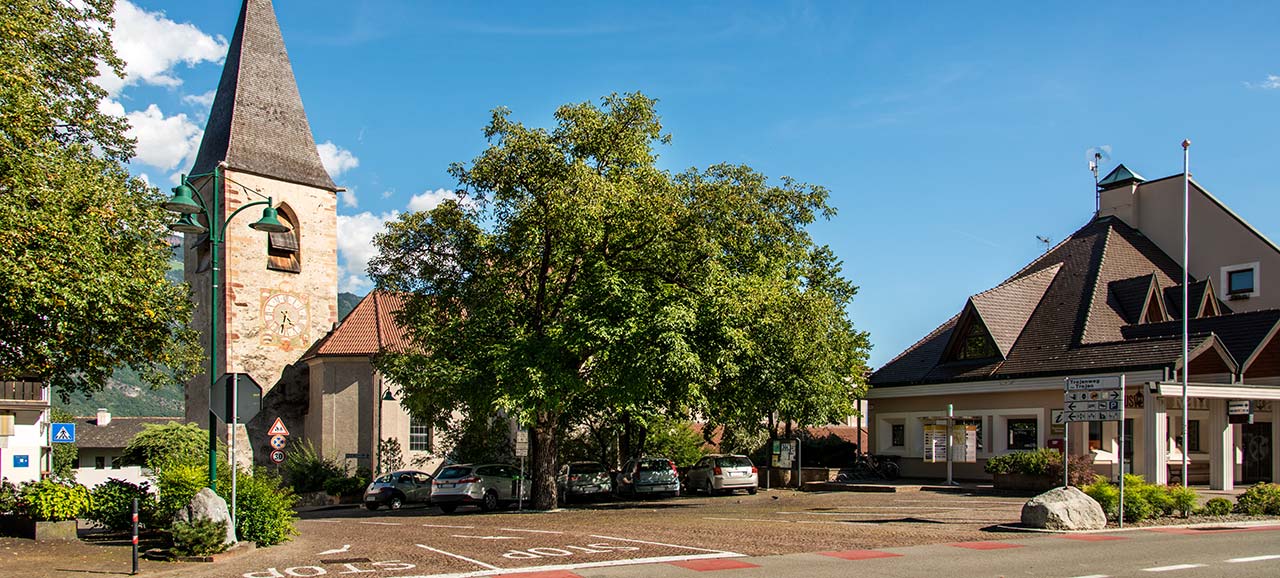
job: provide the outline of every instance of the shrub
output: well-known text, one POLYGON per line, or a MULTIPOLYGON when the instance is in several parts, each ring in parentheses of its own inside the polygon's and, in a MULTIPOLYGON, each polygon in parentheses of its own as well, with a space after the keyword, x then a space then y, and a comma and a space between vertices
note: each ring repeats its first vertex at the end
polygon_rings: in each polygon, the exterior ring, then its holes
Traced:
MULTIPOLYGON (((1069 480, 1070 486, 1081 487, 1092 483, 1097 474, 1093 470, 1093 457, 1090 453, 1085 455, 1074 455, 1069 458, 1068 463, 1070 468, 1068 472, 1069 480)), ((1056 480, 1063 478, 1061 454, 1056 457, 1051 458, 1045 469, 1046 475, 1056 480)), ((1047 450, 1056 454, 1053 450, 1047 450)))
POLYGON ((173 542, 173 553, 183 556, 206 556, 218 553, 226 549, 226 521, 213 521, 208 519, 200 518, 189 523, 185 522, 174 523, 170 531, 173 542))
POLYGON ((704 456, 702 449, 703 441, 688 422, 662 417, 649 420, 646 424, 647 432, 645 440, 645 452, 650 455, 666 457, 671 460, 680 468, 688 468, 704 456))
POLYGON ((370 482, 369 478, 355 477, 336 477, 328 479, 324 484, 324 491, 331 496, 356 496, 360 495, 370 482))
POLYGON ((1117 516, 1117 505, 1119 501, 1119 490, 1117 486, 1109 482, 1101 476, 1095 476, 1094 482, 1086 485, 1080 488, 1084 493, 1094 499, 1102 507, 1108 518, 1115 519, 1117 516))
POLYGON ((989 458, 984 468, 986 472, 992 474, 1018 474, 1032 476, 1047 476, 1053 473, 1052 465, 1056 465, 1056 472, 1058 477, 1062 476, 1061 455, 1058 451, 1046 448, 1034 451, 1018 451, 989 458))
POLYGON ((84 486, 69 482, 45 479, 40 481, 24 485, 20 491, 21 511, 34 520, 45 521, 59 521, 75 519, 89 510, 91 503, 89 491, 84 486))
POLYGON ((1254 516, 1263 515, 1280 515, 1280 484, 1260 482, 1252 486, 1239 496, 1235 508, 1236 512, 1254 516))
MULTIPOLYGON (((243 471, 238 474, 236 502, 236 531, 239 539, 256 542, 260 547, 278 544, 297 534, 294 524, 297 518, 293 508, 297 496, 283 482, 281 478, 262 468, 256 468, 251 475, 243 471)), ((220 495, 229 502, 231 490, 230 471, 220 475, 218 487, 220 495)))
POLYGON ((333 478, 346 476, 346 470, 335 461, 321 456, 308 441, 303 441, 289 454, 282 466, 284 478, 295 492, 302 493, 321 491, 326 481, 333 478))
POLYGON ((145 482, 139 485, 113 478, 91 490, 92 506, 86 517, 98 526, 117 531, 130 529, 132 524, 132 505, 134 498, 138 500, 140 510, 149 510, 154 499, 149 490, 149 485, 145 482))
POLYGON ((20 504, 18 487, 6 479, 0 480, 0 514, 12 513, 19 509, 20 504))
POLYGON ((1204 507, 1203 512, 1208 515, 1213 516, 1223 516, 1227 515, 1231 512, 1232 506, 1231 501, 1225 498, 1217 497, 1207 501, 1204 507))
POLYGON ((1171 485, 1166 488, 1169 497, 1173 504, 1173 509, 1178 512, 1185 518, 1196 509, 1196 505, 1198 501, 1198 496, 1196 492, 1190 488, 1179 485, 1171 485))
POLYGON ((158 500, 145 518, 147 526, 154 529, 165 529, 172 525, 174 516, 178 510, 188 505, 199 490, 207 486, 208 478, 208 468, 189 464, 179 464, 166 467, 157 472, 158 500))
POLYGON ((1126 490, 1124 502, 1124 519, 1129 522, 1138 522, 1153 517, 1158 511, 1147 499, 1148 494, 1144 492, 1129 492, 1128 483, 1126 483, 1126 490))
MULTIPOLYGON (((186 465, 197 466, 208 462, 208 431, 193 423, 182 424, 174 422, 162 425, 146 424, 143 430, 134 437, 125 448, 122 457, 126 464, 142 466, 158 472, 168 466, 186 465)), ((226 463, 226 445, 220 441, 217 448, 219 464, 226 463)))

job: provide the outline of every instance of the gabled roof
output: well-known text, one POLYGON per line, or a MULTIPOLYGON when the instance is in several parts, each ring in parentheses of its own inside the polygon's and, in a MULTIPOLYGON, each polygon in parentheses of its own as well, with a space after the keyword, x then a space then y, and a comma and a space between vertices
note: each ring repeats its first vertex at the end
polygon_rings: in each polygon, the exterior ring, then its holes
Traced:
POLYGON ((76 429, 76 447, 86 449, 123 449, 139 433, 148 425, 163 425, 171 423, 182 423, 182 417, 136 417, 112 416, 109 422, 105 425, 98 425, 97 416, 75 417, 76 429))
MULTIPOLYGON (((1217 299, 1210 280, 1206 279, 1199 281, 1193 281, 1189 283, 1187 288, 1189 299, 1189 312, 1192 319, 1197 318, 1206 307, 1218 306, 1220 311, 1220 304, 1211 302, 1217 299)), ((1172 319, 1182 319, 1182 289, 1181 285, 1164 288, 1164 297, 1168 307, 1168 313, 1172 319)))
POLYGON ((192 173, 199 174, 212 172, 219 162, 225 161, 230 168, 282 180, 334 191, 338 189, 321 163, 273 8, 270 0, 244 0, 192 173))
MULTIPOLYGON (((875 387, 1050 375, 1109 370, 1172 368, 1181 362, 1180 322, 1144 323, 1146 310, 1163 299, 1165 290, 1176 287, 1182 273, 1176 262, 1138 231, 1113 216, 1093 220, 991 291, 979 294, 965 304, 979 311, 1004 354, 1001 360, 950 361, 945 355, 962 315, 953 317, 871 375, 870 382, 875 387), (1020 328, 1011 342, 1012 328, 1020 328)), ((1191 348, 1198 352, 1222 351, 1229 367, 1243 362, 1280 319, 1229 314, 1193 320, 1191 348)))
POLYGON ((372 291, 362 299, 340 324, 317 342, 302 356, 303 360, 319 357, 350 356, 372 356, 384 351, 404 351, 409 348, 410 340, 406 331, 395 321, 395 315, 405 307, 403 294, 381 291, 372 291))
POLYGON ((1128 168, 1124 164, 1120 164, 1100 180, 1096 183, 1101 190, 1135 182, 1146 182, 1145 178, 1128 168))

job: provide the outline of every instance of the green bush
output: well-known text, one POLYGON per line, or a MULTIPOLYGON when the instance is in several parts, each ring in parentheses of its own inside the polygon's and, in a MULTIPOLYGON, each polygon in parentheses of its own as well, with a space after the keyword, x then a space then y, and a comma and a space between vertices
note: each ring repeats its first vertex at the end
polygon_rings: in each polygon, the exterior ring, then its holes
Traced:
POLYGON ((148 483, 144 482, 140 485, 118 479, 112 478, 91 490, 92 507, 88 513, 87 519, 106 529, 118 531, 130 529, 132 524, 132 506, 134 498, 138 500, 140 510, 150 510, 154 499, 150 492, 148 483))
POLYGON ((1130 492, 1128 486, 1127 482, 1124 503, 1124 520, 1130 522, 1138 522, 1153 517, 1158 513, 1156 508, 1147 500, 1148 494, 1144 492, 1130 492))
POLYGON ((197 492, 208 485, 208 468, 190 464, 172 464, 157 471, 158 500, 144 519, 148 528, 159 529, 169 528, 172 524, 174 516, 178 510, 188 505, 197 492))
POLYGON ((1094 482, 1086 485, 1080 488, 1083 492, 1095 500, 1101 506, 1108 518, 1113 519, 1117 518, 1117 505, 1119 501, 1119 488, 1101 476, 1095 476, 1094 482))
POLYGON ((1203 509, 1204 513, 1211 516, 1226 516, 1231 512, 1232 506, 1231 501, 1225 498, 1216 497, 1207 501, 1203 509))
POLYGON ((285 479, 295 492, 302 493, 314 492, 323 490, 325 482, 332 478, 346 477, 346 470, 335 461, 321 456, 307 440, 295 445, 293 450, 289 453, 281 468, 285 479))
POLYGON ((1171 501, 1173 502, 1173 509, 1181 514, 1182 517, 1186 517, 1195 510, 1198 500, 1198 494, 1190 488, 1179 485, 1172 485, 1167 487, 1167 492, 1171 501))
MULTIPOLYGON (((143 430, 134 437, 125 448, 122 457, 126 464, 141 466, 159 472, 166 467, 180 465, 197 466, 208 463, 208 431, 193 423, 182 424, 174 422, 163 425, 145 424, 143 430)), ((219 440, 217 449, 219 470, 226 461, 226 445, 219 440)))
MULTIPOLYGON (((1135 522, 1158 516, 1168 516, 1177 511, 1185 517, 1194 510, 1198 497, 1194 490, 1180 486, 1162 486, 1149 484, 1140 476, 1125 474, 1124 519, 1128 522, 1135 522)), ((1096 476, 1094 482, 1081 487, 1081 490, 1100 504, 1109 519, 1116 519, 1120 497, 1119 487, 1107 481, 1100 476, 1096 476)))
POLYGON ((12 513, 18 510, 20 506, 19 492, 18 487, 6 479, 0 480, 0 514, 12 513))
POLYGON ((1256 516, 1263 515, 1280 515, 1280 484, 1259 482, 1249 488, 1237 498, 1235 511, 1239 513, 1256 516))
POLYGON ((1017 474, 1033 476, 1046 476, 1052 472, 1051 465, 1057 464, 1056 474, 1061 477, 1061 454, 1055 450, 1045 448, 1034 451, 1018 451, 1005 454, 988 459, 984 467, 986 472, 992 474, 1017 474))
POLYGON ((340 496, 347 497, 361 495, 370 482, 369 478, 363 478, 358 477, 337 477, 326 480, 324 484, 324 491, 331 496, 340 496))
POLYGON ((649 455, 665 457, 673 461, 678 467, 685 468, 691 466, 705 455, 702 449, 703 441, 688 422, 662 417, 649 420, 646 424, 647 432, 644 451, 649 455))
POLYGON ((89 491, 84 486, 69 482, 45 479, 41 481, 23 485, 20 492, 21 511, 34 520, 45 521, 59 521, 76 519, 90 509, 91 501, 89 491))
POLYGON ((181 556, 207 556, 224 551, 228 547, 225 543, 227 522, 223 521, 214 522, 208 519, 201 518, 189 522, 175 522, 170 530, 173 543, 173 552, 181 556))
MULTIPOLYGON (((294 525, 297 519, 293 508, 297 497, 279 477, 262 468, 257 468, 250 474, 241 470, 237 476, 237 491, 235 508, 237 537, 241 540, 256 542, 260 546, 270 546, 284 542, 297 533, 294 525)), ((220 473, 218 488, 220 495, 230 503, 231 485, 229 470, 220 473)))
POLYGON ((1167 488, 1168 487, 1144 483, 1144 484, 1136 486, 1131 490, 1126 486, 1126 493, 1132 491, 1136 498, 1149 504, 1151 508, 1152 516, 1167 516, 1172 514, 1175 509, 1174 501, 1167 488))

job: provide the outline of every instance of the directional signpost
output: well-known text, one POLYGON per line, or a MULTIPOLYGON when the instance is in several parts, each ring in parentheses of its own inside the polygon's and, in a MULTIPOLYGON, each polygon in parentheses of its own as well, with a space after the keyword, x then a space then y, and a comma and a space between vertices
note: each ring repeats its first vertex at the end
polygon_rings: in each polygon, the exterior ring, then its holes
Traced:
MULTIPOLYGON (((1120 504, 1124 505, 1124 421, 1125 417, 1124 398, 1125 375, 1076 378, 1067 378, 1065 382, 1063 412, 1053 412, 1053 422, 1064 426, 1063 453, 1064 487, 1069 486, 1069 424, 1073 422, 1116 421, 1120 423, 1119 447, 1120 473, 1120 504)), ((1119 518, 1120 527, 1123 527, 1123 512, 1119 518)))

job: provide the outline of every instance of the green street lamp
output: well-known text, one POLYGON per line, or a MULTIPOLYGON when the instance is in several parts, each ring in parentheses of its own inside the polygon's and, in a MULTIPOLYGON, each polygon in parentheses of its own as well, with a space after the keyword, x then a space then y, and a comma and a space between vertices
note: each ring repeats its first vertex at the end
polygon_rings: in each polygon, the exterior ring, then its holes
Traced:
MULTIPOLYGON (((170 230, 181 233, 202 234, 208 232, 211 254, 211 270, 209 354, 208 374, 211 395, 219 376, 217 369, 219 318, 218 314, 220 277, 220 249, 225 240, 225 232, 231 221, 244 210, 256 206, 264 206, 262 217, 248 226, 255 230, 270 233, 286 233, 291 229, 279 220, 271 197, 263 195, 241 184, 228 179, 223 174, 225 163, 219 163, 213 172, 193 175, 182 175, 179 186, 172 189, 174 196, 161 205, 165 209, 182 215, 177 221, 169 226, 170 230), (246 192, 265 199, 248 203, 238 208, 225 219, 218 218, 218 212, 223 205, 222 185, 224 181, 233 183, 246 192), (191 180, 212 177, 213 188, 208 202, 191 180), (202 215, 207 227, 197 219, 202 215)), ((209 487, 216 490, 217 478, 217 417, 210 406, 209 416, 209 487)), ((210 180, 205 180, 201 185, 207 184, 210 180)))

